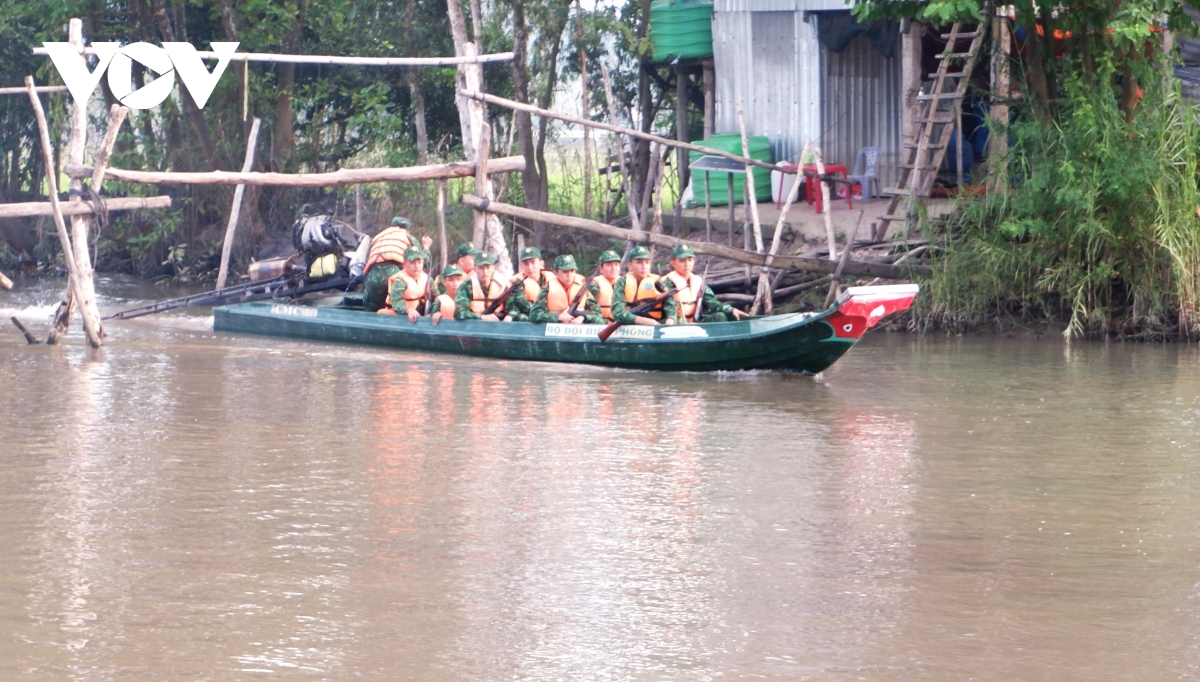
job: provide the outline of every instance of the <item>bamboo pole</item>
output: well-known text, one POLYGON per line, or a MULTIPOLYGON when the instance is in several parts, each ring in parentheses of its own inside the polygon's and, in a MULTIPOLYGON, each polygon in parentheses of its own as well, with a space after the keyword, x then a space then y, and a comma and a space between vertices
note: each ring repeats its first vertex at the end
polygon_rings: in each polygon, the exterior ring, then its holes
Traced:
MULTIPOLYGON (((155 197, 130 197, 102 199, 100 203, 104 211, 110 211, 167 208, 171 207, 171 196, 157 196, 155 197)), ((54 215, 53 203, 48 202, 25 202, 6 204, 0 204, 0 218, 11 218, 54 215)), ((58 204, 63 216, 87 215, 95 212, 91 202, 67 202, 58 204)))
MULTIPOLYGON (((344 169, 328 173, 296 174, 261 172, 244 173, 223 171, 199 172, 151 172, 109 168, 105 176, 117 181, 153 184, 208 184, 304 187, 317 187, 389 182, 411 182, 474 176, 476 168, 474 162, 453 162, 455 163, 399 168, 344 169)), ((525 167, 524 157, 514 156, 490 160, 488 167, 489 173, 522 172, 525 167)), ((86 177, 91 175, 92 168, 81 165, 66 165, 63 170, 70 177, 86 177)))
MULTIPOLYGON (((659 148, 652 148, 652 157, 657 160, 655 173, 654 204, 654 215, 650 230, 651 237, 660 233, 662 224, 662 192, 665 175, 665 161, 662 154, 663 149, 659 148)), ((651 250, 651 263, 654 259, 654 249, 652 245, 651 250)))
MULTIPOLYGON (((828 183, 818 176, 819 191, 821 192, 822 210, 826 232, 830 260, 837 260, 836 241, 831 216, 832 208, 828 183)), ((822 158, 823 154, 819 147, 813 147, 814 160, 819 176, 825 176, 825 166, 822 158)), ((799 182, 799 176, 796 181, 799 182)))
MULTIPOLYGON (((766 260, 766 255, 722 245, 681 239, 661 234, 638 233, 588 219, 543 212, 493 201, 485 209, 490 212, 528 220, 540 221, 560 226, 585 230, 611 238, 655 245, 671 248, 678 244, 690 245, 697 254, 705 254, 741 263, 762 266, 766 260)), ((928 273, 928 268, 920 266, 898 266, 872 262, 848 261, 844 270, 845 274, 893 279, 907 279, 914 275, 928 273)), ((825 259, 811 258, 797 256, 777 256, 773 260, 774 266, 785 269, 832 273, 838 264, 825 259)), ((477 198, 467 193, 460 196, 460 202, 478 209, 483 203, 477 198)))
MULTIPOLYGON (((798 177, 797 181, 793 183, 784 203, 775 227, 770 249, 765 263, 759 274, 758 287, 750 313, 757 314, 760 305, 764 306, 765 314, 773 314, 773 297, 771 293, 770 269, 779 248, 781 241, 782 229, 791 206, 798 196, 800 184, 798 177)), ((811 139, 805 142, 800 158, 803 159, 811 147, 811 139)))
MULTIPOLYGON (((69 91, 66 86, 35 86, 35 91, 39 94, 49 94, 69 91)), ((5 87, 0 89, 0 95, 12 95, 27 94, 28 90, 24 87, 5 87)))
POLYGON ((606 129, 619 133, 616 137, 618 162, 621 175, 621 189, 625 195, 632 228, 636 231, 641 231, 642 227, 637 208, 639 203, 637 194, 633 187, 625 160, 625 143, 619 135, 624 131, 629 131, 617 125, 618 115, 610 76, 606 65, 602 59, 600 63, 603 82, 607 100, 610 124, 606 129))
MULTIPOLYGON (((32 76, 26 76, 26 82, 28 95, 33 106, 39 129, 44 160, 47 171, 46 175, 52 212, 69 274, 69 294, 67 298, 78 302, 84 299, 75 254, 58 199, 57 173, 45 115, 39 98, 34 88, 32 76)), ((84 328, 89 343, 94 349, 102 346, 101 328, 98 319, 89 320, 85 313, 84 320, 84 328)), ((68 310, 73 306, 72 300, 64 301, 68 310)), ((57 335, 52 333, 51 338, 57 340, 57 335)))
MULTIPOLYGON (((91 199, 98 200, 102 187, 106 168, 111 157, 116 138, 120 128, 128 113, 128 109, 118 104, 112 104, 109 110, 106 133, 95 161, 89 185, 91 199)), ((97 237, 95 241, 95 255, 92 259, 93 262, 98 260, 99 241, 98 236, 99 227, 97 227, 97 237)), ((86 214, 81 219, 89 222, 85 229, 90 228, 91 216, 86 214)), ((105 215, 102 211, 100 215, 105 215)))
MULTIPOLYGON (((576 28, 577 50, 580 58, 581 80, 581 113, 584 118, 588 118, 590 109, 589 103, 587 55, 584 44, 583 12, 580 0, 575 0, 576 14, 576 28)), ((584 215, 590 217, 592 213, 592 163, 591 134, 590 127, 583 126, 583 167, 584 215)))
POLYGON ((861 210, 853 230, 848 234, 845 247, 838 262, 838 266, 832 274, 830 288, 825 301, 825 307, 828 308, 833 302, 840 292, 840 278, 846 265, 849 260, 849 256, 853 249, 853 245, 865 211, 861 210))
MULTIPOLYGON (((514 56, 512 52, 478 55, 447 57, 363 57, 235 52, 227 55, 221 55, 215 52, 197 50, 196 54, 200 59, 215 60, 227 58, 231 61, 303 64, 366 66, 439 67, 456 66, 462 64, 475 64, 511 62, 514 56)), ((34 47, 31 53, 36 56, 48 56, 45 47, 34 47)), ((93 48, 89 47, 80 51, 83 56, 91 56, 97 54, 93 48)))
POLYGON ((10 319, 13 325, 17 327, 22 333, 28 345, 37 345, 40 343, 18 318, 13 315, 10 319))
POLYGON ((715 149, 700 146, 616 125, 593 121, 560 113, 489 94, 465 90, 461 90, 457 93, 461 96, 516 110, 525 111, 536 115, 579 125, 594 127, 670 146, 722 157, 746 164, 773 170, 779 168, 768 163, 715 149))
MULTIPOLYGON (((745 181, 745 194, 744 199, 749 207, 752 221, 756 252, 762 253, 764 249, 753 175, 753 167, 747 163, 745 181)), ((748 138, 743 108, 739 103, 736 108, 739 124, 743 156, 748 159, 749 153, 748 138)))
MULTIPOLYGON (((230 259, 246 184, 238 184, 235 190, 223 245, 219 270, 215 288, 220 289, 224 288, 226 284, 230 259)), ((242 173, 249 173, 253 167, 257 138, 262 120, 256 117, 253 121, 248 138, 242 173)), ((361 190, 358 189, 357 197, 361 200, 361 190)), ((356 211, 356 224, 360 215, 356 211)))
MULTIPOLYGON (((475 183, 475 195, 481 199, 490 199, 490 182, 488 172, 488 160, 491 132, 489 124, 482 123, 478 134, 477 143, 475 183)), ((473 236, 472 241, 476 248, 487 250, 487 243, 488 215, 482 211, 475 211, 473 215, 473 236)))
POLYGON ((439 232, 439 243, 441 254, 441 263, 443 271, 448 265, 449 261, 448 242, 447 238, 445 214, 446 192, 446 179, 438 179, 436 182, 436 193, 437 216, 439 232))
POLYGON ((355 184, 355 231, 361 234, 363 233, 363 214, 364 210, 361 186, 361 184, 355 184))

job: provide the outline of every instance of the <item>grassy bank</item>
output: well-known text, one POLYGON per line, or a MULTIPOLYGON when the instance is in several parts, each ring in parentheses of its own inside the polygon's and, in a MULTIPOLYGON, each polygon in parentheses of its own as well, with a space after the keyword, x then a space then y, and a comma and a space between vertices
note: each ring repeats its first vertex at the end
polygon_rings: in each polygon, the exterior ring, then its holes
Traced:
POLYGON ((1054 120, 1019 119, 1006 130, 1011 143, 1006 192, 964 203, 944 224, 946 248, 934 261, 935 273, 925 282, 927 294, 914 314, 919 329, 966 331, 1006 324, 1056 326, 1069 338, 1194 338, 1200 335, 1197 298, 1200 293, 1200 225, 1197 175, 1200 134, 1195 109, 1165 87, 1148 87, 1134 122, 1128 124, 1112 93, 1078 79, 1068 80, 1054 120))

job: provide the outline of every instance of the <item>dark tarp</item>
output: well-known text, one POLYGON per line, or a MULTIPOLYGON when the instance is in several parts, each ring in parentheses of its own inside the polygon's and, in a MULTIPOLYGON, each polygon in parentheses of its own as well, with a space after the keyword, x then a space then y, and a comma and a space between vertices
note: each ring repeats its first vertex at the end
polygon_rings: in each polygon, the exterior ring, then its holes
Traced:
POLYGON ((856 36, 863 35, 876 50, 885 58, 892 58, 899 33, 899 22, 880 20, 860 23, 847 11, 824 11, 815 13, 818 18, 818 39, 827 49, 837 53, 841 53, 856 36))

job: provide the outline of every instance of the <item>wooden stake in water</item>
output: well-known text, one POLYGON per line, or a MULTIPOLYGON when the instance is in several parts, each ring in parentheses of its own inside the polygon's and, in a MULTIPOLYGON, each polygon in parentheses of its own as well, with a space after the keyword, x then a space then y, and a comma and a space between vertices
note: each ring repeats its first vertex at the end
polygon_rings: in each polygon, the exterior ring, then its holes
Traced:
POLYGON ((441 254, 441 263, 443 271, 447 266, 449 257, 445 215, 446 180, 438 179, 436 185, 436 204, 439 233, 439 243, 441 254))
MULTIPOLYGON (((773 302, 771 274, 771 266, 781 242, 782 229, 791 206, 798 196, 801 178, 797 177, 786 198, 776 224, 771 246, 765 263, 760 272, 757 292, 750 311, 751 314, 757 314, 761 304, 768 315, 773 313, 773 302)), ((802 160, 811 147, 811 139, 806 142, 800 157, 802 160)))
MULTIPOLYGON (((245 184, 238 184, 235 190, 223 245, 220 265, 216 285, 217 289, 225 288, 227 280, 229 261, 231 254, 245 189, 245 184)), ((252 123, 251 129, 247 141, 247 145, 242 172, 249 173, 252 169, 254 161, 254 153, 261 120, 256 117, 252 123)))

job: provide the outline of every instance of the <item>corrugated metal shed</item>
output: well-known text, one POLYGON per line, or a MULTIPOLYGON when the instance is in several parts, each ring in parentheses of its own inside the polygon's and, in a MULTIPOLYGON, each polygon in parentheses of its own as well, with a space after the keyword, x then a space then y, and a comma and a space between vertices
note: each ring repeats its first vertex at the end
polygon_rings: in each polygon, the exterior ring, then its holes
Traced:
POLYGON ((891 174, 898 158, 900 141, 900 73, 899 58, 885 59, 864 40, 856 38, 842 54, 829 53, 817 40, 817 12, 848 10, 844 0, 715 0, 713 21, 714 65, 716 76, 716 132, 738 132, 736 105, 744 105, 748 134, 769 136, 775 160, 796 160, 807 138, 818 140, 828 160, 851 165, 858 147, 873 145, 883 149, 885 166, 891 174))
POLYGON ((822 135, 819 143, 826 159, 841 163, 851 169, 858 150, 867 146, 879 147, 881 151, 879 172, 883 186, 895 186, 897 165, 900 161, 901 143, 901 71, 899 58, 885 58, 861 35, 852 40, 841 53, 822 50, 822 135))

